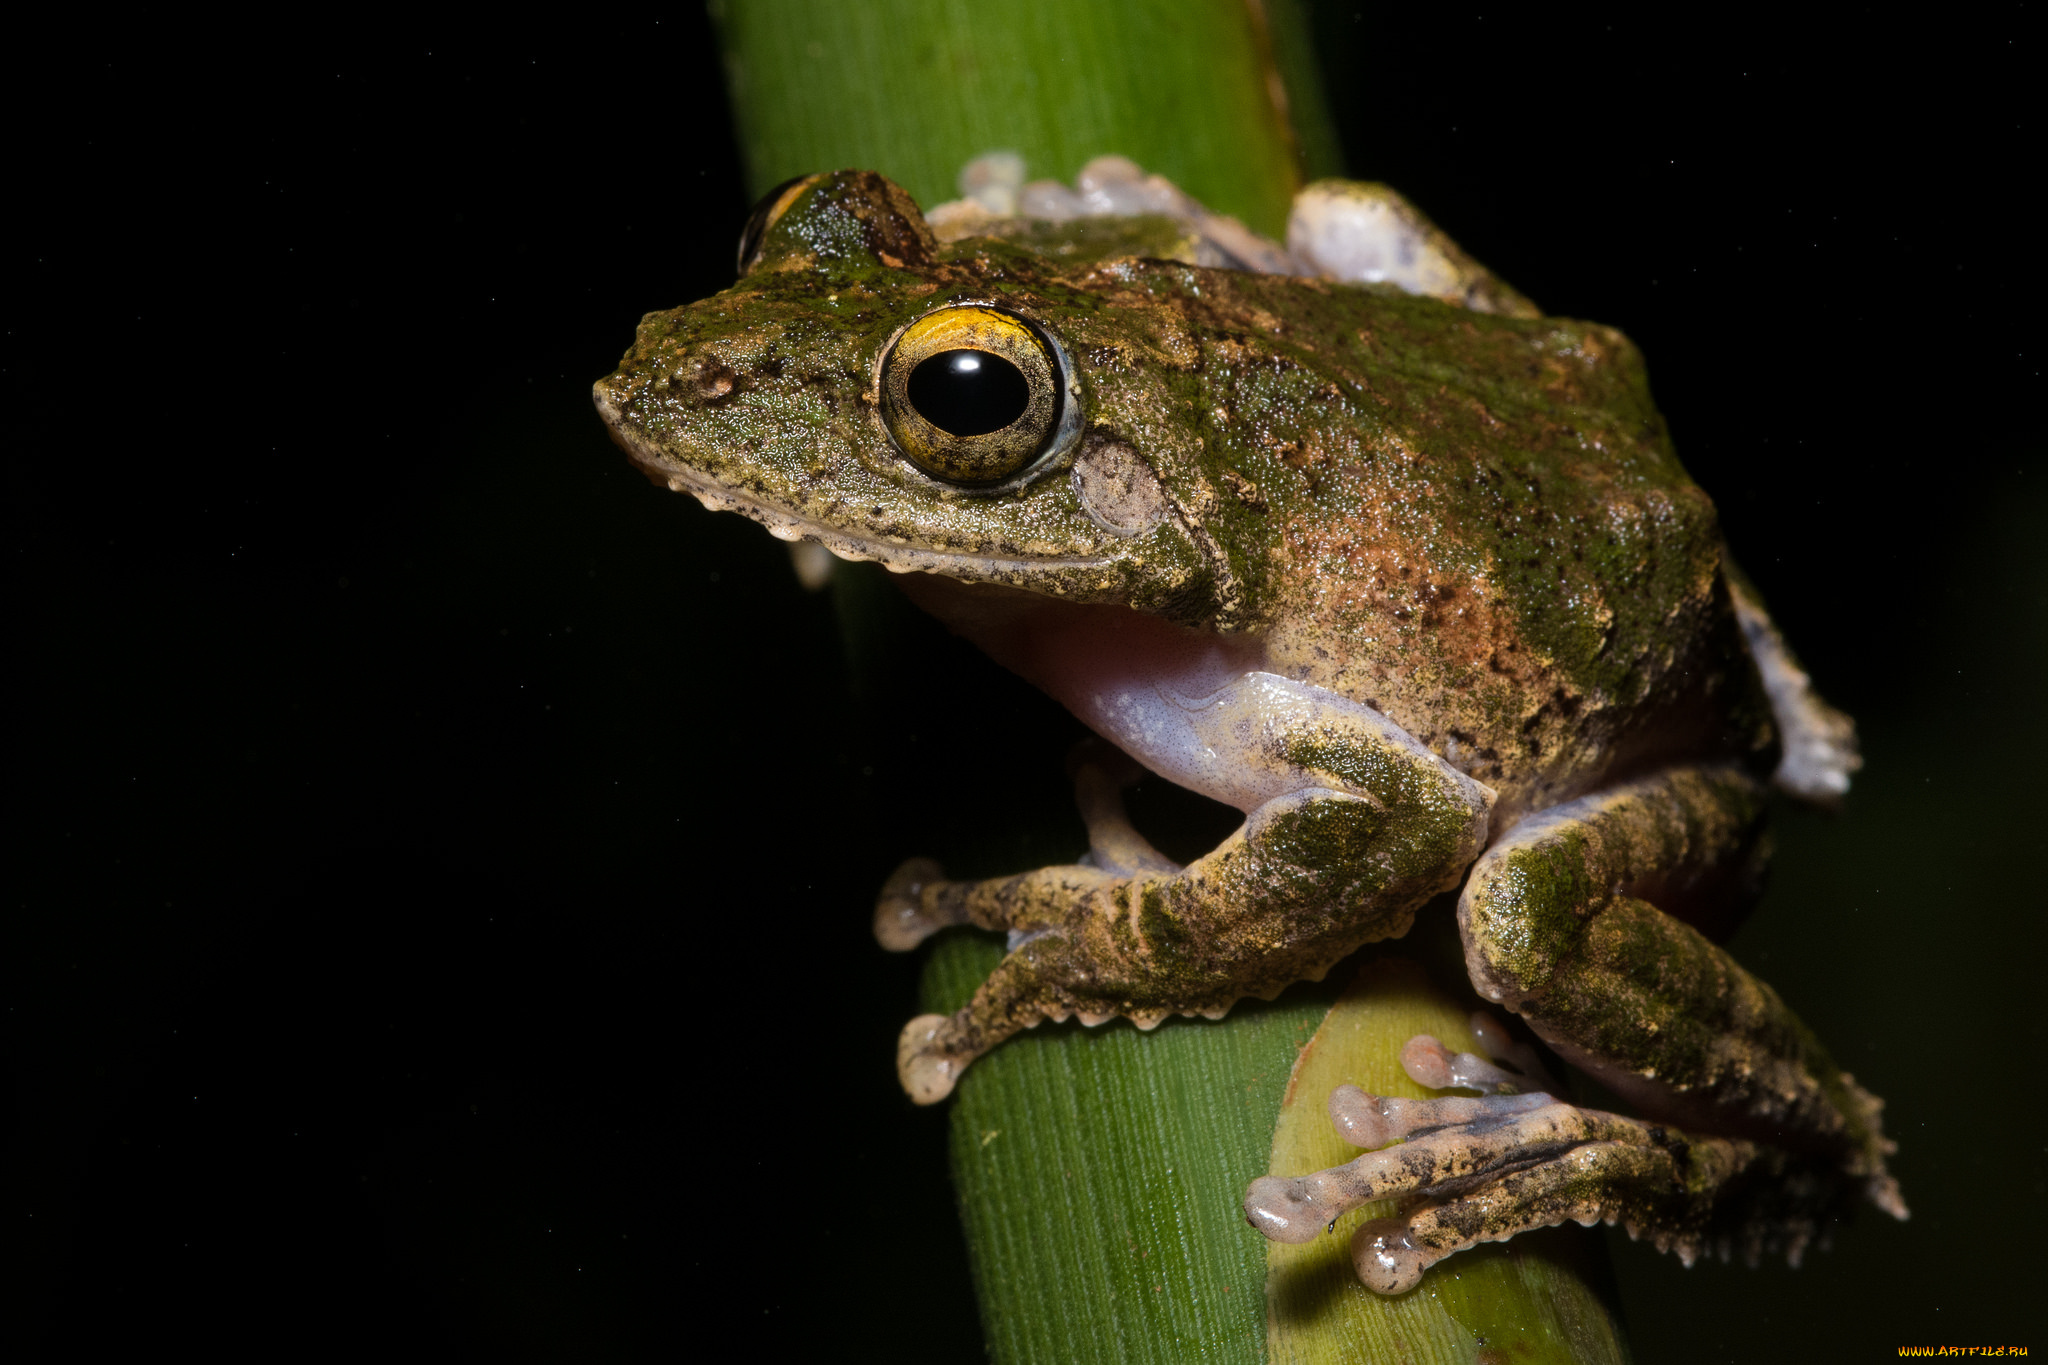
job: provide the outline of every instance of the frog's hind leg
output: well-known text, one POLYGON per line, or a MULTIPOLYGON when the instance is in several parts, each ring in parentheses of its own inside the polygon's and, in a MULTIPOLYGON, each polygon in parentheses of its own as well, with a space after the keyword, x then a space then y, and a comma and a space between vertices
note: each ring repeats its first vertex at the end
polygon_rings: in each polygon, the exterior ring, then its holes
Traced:
POLYGON ((1671 769, 1531 816, 1510 831, 1475 864, 1458 907, 1468 969, 1478 993, 1519 1013, 1550 1047, 1646 1112, 1691 1126, 1772 1138, 1838 1154, 1848 1167, 1883 1187, 1885 1143, 1863 1094, 1833 1063, 1823 1045, 1772 989, 1673 912, 1711 914, 1711 900, 1754 893, 1767 849, 1760 835, 1767 793, 1764 783, 1732 764, 1671 769))
MULTIPOLYGON (((1459 906, 1469 971, 1480 993, 1517 1011, 1550 1046, 1654 1117, 1640 1120, 1578 1108, 1540 1093, 1406 1102, 1337 1091, 1332 1120, 1358 1145, 1400 1144, 1314 1176, 1255 1181, 1244 1206, 1253 1225, 1277 1240, 1306 1240, 1341 1213, 1371 1198, 1405 1197, 1402 1213, 1362 1228, 1353 1248, 1361 1279, 1380 1292, 1402 1292, 1434 1261, 1464 1247, 1565 1220, 1616 1222, 1689 1260, 1705 1249, 1783 1250, 1795 1259, 1832 1208, 1857 1193, 1900 1218, 1906 1211, 1883 1160, 1892 1149, 1878 1124, 1879 1103, 1834 1066, 1818 1041, 1772 991, 1690 926, 1659 909, 1741 892, 1759 867, 1763 784, 1732 766, 1675 769, 1531 816, 1509 832, 1475 864, 1459 906)), ((1403 1053, 1403 1064, 1420 1084, 1500 1091, 1529 1087, 1418 1038, 1403 1053)))

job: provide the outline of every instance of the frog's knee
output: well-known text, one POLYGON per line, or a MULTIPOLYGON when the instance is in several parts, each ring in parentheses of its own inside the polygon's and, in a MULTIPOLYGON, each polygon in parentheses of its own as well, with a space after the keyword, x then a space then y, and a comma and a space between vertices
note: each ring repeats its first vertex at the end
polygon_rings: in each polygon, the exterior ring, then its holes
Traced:
POLYGON ((1575 937, 1570 932, 1560 933, 1553 912, 1562 902, 1539 860, 1521 856, 1504 856, 1497 850, 1483 857, 1473 870, 1459 899, 1458 920, 1470 980, 1481 997, 1519 1011, 1524 1001, 1541 993, 1557 972, 1575 937))

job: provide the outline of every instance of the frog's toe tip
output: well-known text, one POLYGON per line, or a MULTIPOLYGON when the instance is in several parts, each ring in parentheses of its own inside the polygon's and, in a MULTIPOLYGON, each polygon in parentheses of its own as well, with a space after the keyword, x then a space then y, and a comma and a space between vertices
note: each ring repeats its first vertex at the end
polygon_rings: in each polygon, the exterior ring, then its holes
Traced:
POLYGON ((1246 1221, 1269 1240, 1292 1244, 1306 1243, 1323 1231, 1329 1220, 1330 1214, 1315 1198, 1308 1182, 1302 1179, 1267 1176, 1253 1180, 1242 1202, 1246 1221))
MULTIPOLYGON (((1510 1047, 1513 1059, 1522 1069, 1512 1073, 1479 1054, 1456 1052, 1431 1035, 1416 1035, 1407 1042, 1399 1057, 1406 1074, 1417 1083, 1431 1089, 1471 1089, 1490 1096, 1556 1091, 1556 1083, 1544 1072, 1532 1049, 1517 1044, 1510 1047)), ((1494 1045, 1502 1042, 1495 1025, 1494 1045)))
POLYGON ((1398 1295, 1414 1288, 1433 1258, 1411 1240, 1407 1223, 1401 1218, 1370 1220, 1360 1225, 1352 1239, 1353 1262, 1360 1281, 1368 1288, 1381 1295, 1398 1295))
POLYGON ((938 1039, 950 1021, 947 1015, 928 1014, 916 1017, 905 1026, 899 1038, 897 1062, 900 1083, 913 1102, 922 1105, 937 1104, 951 1093, 966 1062, 944 1052, 938 1039))
POLYGON ((1400 1121, 1400 1102, 1372 1095, 1353 1085, 1347 1084, 1334 1088, 1327 1099, 1327 1112, 1333 1128, 1351 1145, 1365 1149, 1378 1149, 1405 1136, 1410 1127, 1400 1121))
POLYGON ((886 950, 900 952, 912 949, 946 924, 925 912, 922 893, 927 885, 944 880, 944 871, 938 863, 928 858, 912 858, 900 865, 884 884, 877 898, 873 926, 875 938, 886 950))
POLYGON ((1454 1086, 1453 1063, 1454 1055, 1446 1045, 1431 1035, 1415 1035, 1402 1048, 1399 1059, 1404 1072, 1419 1085, 1432 1089, 1444 1089, 1454 1086))

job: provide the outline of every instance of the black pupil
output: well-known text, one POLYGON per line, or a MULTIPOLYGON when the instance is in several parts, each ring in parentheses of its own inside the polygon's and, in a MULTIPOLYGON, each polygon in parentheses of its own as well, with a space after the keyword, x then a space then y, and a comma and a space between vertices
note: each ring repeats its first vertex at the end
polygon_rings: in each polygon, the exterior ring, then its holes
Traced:
POLYGON ((969 437, 995 432, 1014 424, 1024 413, 1030 402, 1029 385, 1019 368, 1004 358, 985 351, 958 348, 929 356, 911 372, 906 391, 911 404, 930 424, 954 436, 969 437))

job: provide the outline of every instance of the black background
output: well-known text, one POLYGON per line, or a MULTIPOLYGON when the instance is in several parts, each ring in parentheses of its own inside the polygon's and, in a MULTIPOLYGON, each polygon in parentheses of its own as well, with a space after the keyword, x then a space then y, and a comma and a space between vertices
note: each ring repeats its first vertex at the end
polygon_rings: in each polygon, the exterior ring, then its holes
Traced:
MULTIPOLYGON (((591 10, 547 28, 392 26, 268 32, 161 22, 11 52, 7 542, 12 561, 7 976, 12 1086, 9 1326, 63 1359, 146 1343, 190 1342, 221 1358, 427 1343, 497 1358, 663 1355, 756 1327, 762 1352, 970 1360, 980 1349, 944 1168, 944 1114, 912 1110, 893 1084, 892 1037, 915 1006, 916 961, 882 954, 866 932, 872 888, 908 852, 1003 864, 1005 814, 1065 801, 1056 761, 1074 723, 922 623, 896 625, 897 669, 968 678, 975 694, 855 696, 830 597, 803 595, 769 537, 648 486, 607 443, 586 397, 646 312, 723 288, 746 206, 709 26, 684 8, 657 20, 591 10)), ((2022 1279, 2043 1208, 2036 991, 2044 558, 2035 327, 2039 234, 2021 207, 2041 158, 2021 97, 2039 74, 2020 6, 1807 24, 1723 9, 1648 26, 1632 12, 1426 18, 1319 10, 1318 37, 1353 173, 1389 180, 1547 309, 1621 324, 1643 347, 1682 453, 1823 689, 1862 719, 1870 770, 1843 817, 1787 816, 1778 886, 1737 945, 1890 1104, 1913 1223, 1861 1220, 1801 1270, 1678 1266, 1618 1243, 1616 1265, 1642 1360, 1861 1359, 1907 1343, 2027 1342, 2022 1279)))

